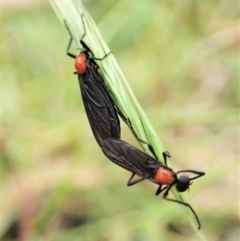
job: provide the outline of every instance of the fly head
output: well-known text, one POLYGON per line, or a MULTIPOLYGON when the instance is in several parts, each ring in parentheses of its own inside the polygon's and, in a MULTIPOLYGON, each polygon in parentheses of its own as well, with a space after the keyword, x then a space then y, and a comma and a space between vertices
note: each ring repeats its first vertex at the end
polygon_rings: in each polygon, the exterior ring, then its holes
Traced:
POLYGON ((187 175, 183 175, 181 176, 180 176, 176 185, 176 188, 178 192, 184 192, 188 189, 191 184, 190 182, 191 180, 187 175))

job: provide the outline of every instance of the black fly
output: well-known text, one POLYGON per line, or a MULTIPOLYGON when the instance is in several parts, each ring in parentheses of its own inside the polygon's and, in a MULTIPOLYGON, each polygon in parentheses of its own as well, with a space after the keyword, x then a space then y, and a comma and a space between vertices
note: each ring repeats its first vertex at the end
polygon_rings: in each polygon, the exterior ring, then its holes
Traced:
MULTIPOLYGON (((192 180, 196 179, 206 174, 200 171, 190 170, 182 170, 175 173, 172 169, 167 166, 167 157, 171 157, 170 156, 169 152, 163 152, 164 164, 158 161, 156 156, 153 151, 154 158, 150 156, 131 145, 119 139, 110 138, 103 141, 102 149, 104 153, 111 161, 125 169, 133 173, 127 183, 127 187, 138 183, 146 179, 151 181, 159 186, 156 192, 156 196, 163 192, 163 198, 169 201, 175 202, 185 206, 189 207, 196 219, 198 223, 198 227, 200 230, 201 225, 197 215, 191 205, 187 203, 173 199, 167 197, 169 192, 171 188, 175 185, 178 192, 183 192, 189 189, 189 187, 192 183, 192 180), (183 172, 187 172, 192 173, 197 175, 195 177, 189 178, 186 174, 179 177, 176 175, 183 172), (139 176, 139 179, 133 180, 135 175, 139 176)), ((149 149, 152 150, 151 146, 149 149)))
POLYGON ((65 21, 65 25, 67 29, 70 36, 70 40, 67 49, 67 55, 75 59, 75 66, 76 72, 73 72, 78 75, 78 77, 82 98, 87 116, 93 133, 95 138, 101 148, 102 140, 107 138, 112 137, 119 139, 120 137, 120 126, 119 119, 117 113, 118 112, 121 117, 125 118, 123 114, 118 110, 109 94, 102 78, 98 70, 98 67, 95 60, 103 60, 107 55, 102 58, 94 58, 92 52, 83 40, 86 34, 85 26, 82 14, 82 20, 84 29, 84 33, 81 38, 80 42, 83 47, 83 49, 77 56, 69 52, 72 42, 73 38, 71 33, 65 21))

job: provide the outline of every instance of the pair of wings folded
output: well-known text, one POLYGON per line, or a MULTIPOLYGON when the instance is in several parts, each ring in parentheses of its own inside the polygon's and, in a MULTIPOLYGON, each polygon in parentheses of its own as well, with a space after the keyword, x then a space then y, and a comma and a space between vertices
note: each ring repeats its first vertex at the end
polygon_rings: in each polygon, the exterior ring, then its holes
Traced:
POLYGON ((103 141, 103 146, 102 150, 105 155, 112 161, 116 164, 129 171, 139 176, 147 179, 151 179, 154 183, 154 178, 156 170, 161 166, 161 163, 157 160, 155 159, 143 152, 131 145, 121 140, 113 138, 108 138, 103 141))
POLYGON ((89 67, 84 75, 79 76, 79 83, 83 101, 85 109, 91 128, 96 140, 101 147, 103 140, 112 137, 120 139, 120 124, 116 109, 115 110, 114 104, 109 94, 97 69, 90 65, 89 67))
POLYGON ((86 112, 91 128, 96 140, 104 153, 111 161, 125 169, 141 177, 151 179, 154 175, 157 168, 161 166, 160 162, 131 145, 121 140, 120 139, 120 123, 115 106, 107 90, 101 77, 96 68, 89 66, 89 67, 84 75, 79 76, 79 83, 83 101, 86 112))

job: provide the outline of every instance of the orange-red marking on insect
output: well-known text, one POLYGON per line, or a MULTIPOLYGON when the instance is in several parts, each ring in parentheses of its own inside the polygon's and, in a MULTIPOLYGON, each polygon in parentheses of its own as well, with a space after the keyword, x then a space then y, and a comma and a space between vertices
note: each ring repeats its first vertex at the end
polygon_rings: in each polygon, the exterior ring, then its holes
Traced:
POLYGON ((86 55, 84 53, 80 53, 79 56, 78 54, 75 60, 75 67, 77 74, 84 74, 86 71, 87 66, 86 63, 86 55))
POLYGON ((174 174, 173 172, 162 167, 160 167, 157 171, 155 176, 154 178, 157 183, 164 185, 170 185, 175 181, 174 174))

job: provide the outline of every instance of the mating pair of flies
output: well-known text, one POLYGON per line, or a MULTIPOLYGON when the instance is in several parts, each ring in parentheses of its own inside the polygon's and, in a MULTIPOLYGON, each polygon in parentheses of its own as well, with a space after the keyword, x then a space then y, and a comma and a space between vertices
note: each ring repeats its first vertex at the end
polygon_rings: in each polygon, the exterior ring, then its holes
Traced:
POLYGON ((164 163, 161 163, 158 159, 151 145, 140 139, 134 130, 129 119, 123 115, 113 100, 98 70, 98 66, 94 60, 103 60, 108 54, 101 58, 96 58, 90 49, 83 40, 86 34, 85 24, 82 16, 82 21, 84 32, 80 40, 80 43, 83 48, 79 54, 75 55, 69 52, 73 38, 66 22, 65 23, 66 28, 70 36, 70 40, 67 49, 67 55, 75 59, 75 67, 76 71, 74 73, 78 75, 78 79, 83 102, 88 119, 94 136, 96 140, 106 157, 116 164, 129 171, 132 173, 127 183, 127 187, 138 183, 146 179, 151 181, 159 186, 156 192, 156 196, 163 192, 163 198, 169 201, 175 202, 188 207, 194 215, 198 224, 199 230, 201 226, 198 216, 190 204, 177 200, 168 198, 168 194, 171 188, 175 185, 178 192, 183 192, 188 190, 193 180, 205 175, 204 172, 192 170, 183 170, 175 172, 167 166, 167 158, 170 158, 170 152, 162 152, 164 163), (130 128, 137 140, 148 145, 149 149, 152 153, 154 157, 147 154, 120 139, 120 123, 118 115, 130 126, 130 128), (183 172, 187 172, 195 174, 195 176, 190 178, 186 174, 179 177, 177 175, 183 172), (141 178, 133 180, 135 175, 139 176, 141 178))

